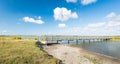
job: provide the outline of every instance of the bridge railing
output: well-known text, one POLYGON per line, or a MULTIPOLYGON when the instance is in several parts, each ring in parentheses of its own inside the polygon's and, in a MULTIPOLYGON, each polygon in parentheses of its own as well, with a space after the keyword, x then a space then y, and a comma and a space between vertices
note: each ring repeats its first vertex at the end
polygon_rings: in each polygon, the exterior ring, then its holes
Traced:
POLYGON ((95 39, 107 39, 111 37, 99 36, 40 36, 38 40, 49 40, 53 41, 54 40, 72 40, 85 39, 92 39, 90 40, 95 39))

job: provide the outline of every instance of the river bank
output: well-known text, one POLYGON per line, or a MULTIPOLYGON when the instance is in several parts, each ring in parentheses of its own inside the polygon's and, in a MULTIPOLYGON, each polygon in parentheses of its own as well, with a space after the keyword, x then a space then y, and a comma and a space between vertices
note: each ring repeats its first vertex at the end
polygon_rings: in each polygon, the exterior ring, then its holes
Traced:
POLYGON ((32 40, 0 40, 0 64, 62 64, 59 62, 61 62, 60 60, 55 58, 51 56, 50 56, 40 48, 37 46, 36 41, 32 40))
POLYGON ((120 60, 116 59, 110 57, 95 53, 85 50, 81 49, 82 48, 73 47, 66 45, 53 45, 49 46, 44 46, 44 50, 47 52, 49 52, 47 53, 63 61, 63 63, 68 64, 120 64, 120 60))

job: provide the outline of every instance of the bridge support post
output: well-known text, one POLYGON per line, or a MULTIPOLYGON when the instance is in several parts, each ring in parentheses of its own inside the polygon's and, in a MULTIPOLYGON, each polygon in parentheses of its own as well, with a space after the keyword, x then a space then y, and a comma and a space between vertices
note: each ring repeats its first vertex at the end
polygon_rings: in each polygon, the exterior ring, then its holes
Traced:
POLYGON ((100 42, 104 41, 104 39, 99 39, 102 41, 100 42))
POLYGON ((96 40, 92 39, 93 41, 92 40, 93 44, 95 41, 96 40))
POLYGON ((68 45, 70 42, 70 40, 68 40, 68 45))
POLYGON ((59 40, 57 40, 57 45, 59 42, 59 40))
POLYGON ((85 43, 85 40, 83 38, 83 43, 85 43))
POLYGON ((78 40, 76 40, 76 44, 78 44, 78 40))
POLYGON ((90 45, 90 41, 89 39, 89 43, 90 45))

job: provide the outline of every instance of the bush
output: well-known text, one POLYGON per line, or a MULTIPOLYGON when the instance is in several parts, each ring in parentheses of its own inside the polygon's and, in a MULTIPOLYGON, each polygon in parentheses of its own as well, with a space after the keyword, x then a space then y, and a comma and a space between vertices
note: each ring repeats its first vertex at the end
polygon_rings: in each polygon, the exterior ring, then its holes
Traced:
POLYGON ((35 38, 35 40, 38 40, 38 38, 35 38))
POLYGON ((13 39, 16 40, 20 40, 23 39, 19 36, 14 36, 13 39))

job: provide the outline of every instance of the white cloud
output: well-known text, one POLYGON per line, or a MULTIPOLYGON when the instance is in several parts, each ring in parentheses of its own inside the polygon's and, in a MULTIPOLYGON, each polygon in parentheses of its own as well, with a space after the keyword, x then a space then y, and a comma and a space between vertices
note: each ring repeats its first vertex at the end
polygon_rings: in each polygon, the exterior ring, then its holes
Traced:
POLYGON ((58 24, 58 27, 61 28, 66 28, 67 27, 66 24, 58 24))
POLYGON ((120 27, 120 15, 117 15, 113 12, 112 12, 106 16, 109 20, 108 25, 108 27, 120 27))
POLYGON ((87 5, 93 3, 94 3, 98 0, 81 0, 81 2, 83 5, 87 5))
POLYGON ((96 28, 105 26, 106 23, 104 22, 98 22, 100 23, 96 23, 88 24, 88 27, 91 27, 96 28))
MULTIPOLYGON (((117 15, 113 12, 109 14, 105 17, 109 18, 110 19, 106 22, 101 22, 88 24, 86 27, 90 28, 115 28, 113 30, 118 27, 120 27, 120 15, 117 15)), ((112 30, 113 29, 111 29, 111 30, 112 30)))
MULTIPOLYGON (((90 36, 107 36, 114 35, 112 36, 118 35, 116 36, 120 35, 120 19, 119 21, 120 15, 118 15, 114 13, 116 15, 113 15, 109 16, 109 18, 107 22, 100 22, 87 24, 87 25, 83 27, 79 26, 77 27, 73 27, 61 30, 60 32, 59 30, 57 34, 71 35, 75 35, 90 36)), ((109 13, 107 16, 110 15, 109 13)))
POLYGON ((76 0, 66 0, 66 2, 71 3, 69 2, 75 3, 78 1, 76 0))
POLYGON ((120 15, 117 15, 113 12, 112 12, 106 16, 108 18, 112 21, 116 22, 120 22, 120 15))
POLYGON ((78 18, 78 16, 76 12, 74 12, 71 14, 71 18, 78 18))
POLYGON ((66 21, 71 18, 75 19, 79 17, 78 16, 76 12, 71 12, 71 10, 69 10, 63 7, 61 8, 58 7, 54 9, 54 16, 55 20, 64 21, 66 21))
POLYGON ((107 26, 110 27, 120 27, 120 22, 119 22, 112 21, 108 22, 107 26))
POLYGON ((45 22, 42 21, 40 16, 39 15, 38 19, 36 19, 28 17, 23 17, 24 22, 29 22, 39 24, 43 24, 45 22))
POLYGON ((117 15, 113 12, 112 12, 105 17, 110 18, 112 18, 116 16, 117 15))

